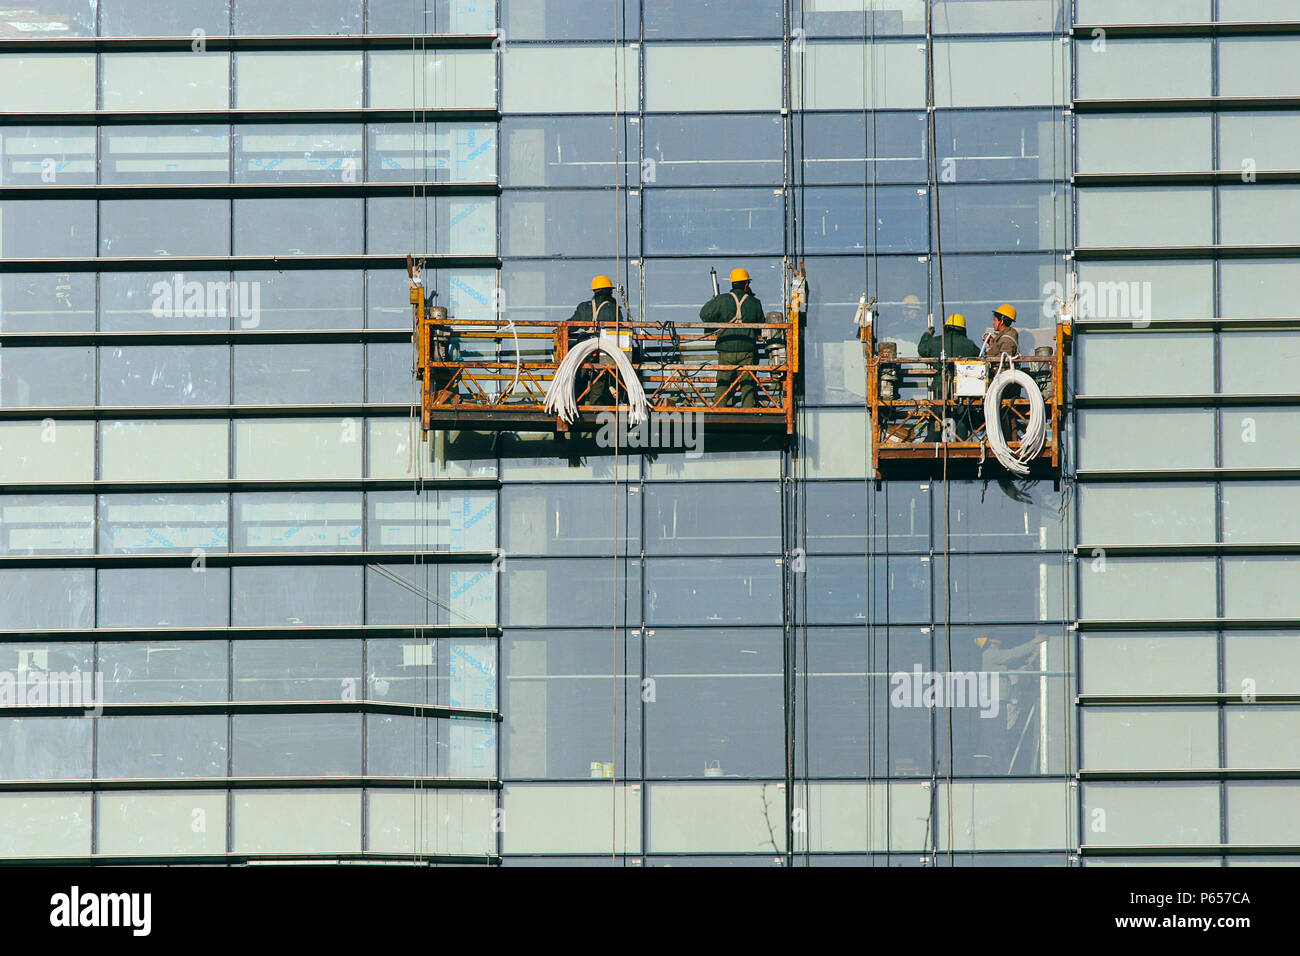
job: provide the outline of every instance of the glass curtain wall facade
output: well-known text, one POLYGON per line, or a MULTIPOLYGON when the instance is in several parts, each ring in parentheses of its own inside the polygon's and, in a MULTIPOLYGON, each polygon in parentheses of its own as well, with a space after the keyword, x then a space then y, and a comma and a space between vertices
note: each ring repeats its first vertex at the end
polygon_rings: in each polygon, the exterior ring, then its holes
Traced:
POLYGON ((1135 5, 1079 0, 1076 31, 1077 251, 1081 308, 1077 387, 1081 833, 1086 862, 1233 865, 1281 862, 1296 846, 1297 693, 1300 689, 1293 510, 1285 506, 1297 467, 1294 370, 1300 339, 1290 285, 1300 260, 1293 214, 1300 188, 1293 145, 1299 124, 1293 63, 1300 42, 1294 5, 1260 0, 1196 0, 1135 5))

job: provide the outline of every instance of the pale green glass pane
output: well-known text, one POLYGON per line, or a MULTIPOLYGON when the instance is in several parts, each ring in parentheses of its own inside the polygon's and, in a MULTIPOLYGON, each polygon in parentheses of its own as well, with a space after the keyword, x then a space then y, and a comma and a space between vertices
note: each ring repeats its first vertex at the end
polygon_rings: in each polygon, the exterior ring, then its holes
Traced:
POLYGON ((240 52, 235 54, 235 106, 240 109, 354 109, 362 106, 362 53, 287 52, 240 52))
POLYGON ((865 852, 880 851, 888 848, 887 827, 889 800, 885 784, 866 784, 858 782, 837 782, 833 783, 815 783, 796 789, 796 806, 804 810, 807 823, 806 833, 795 832, 795 851, 808 850, 815 852, 865 852))
POLYGON ((1298 392, 1297 379, 1300 375, 1300 331, 1223 332, 1220 337, 1221 363, 1221 391, 1228 393, 1261 394, 1298 392))
POLYGON ((1212 119, 1209 115, 1197 116, 1096 116, 1082 115, 1077 118, 1076 131, 1079 173, 1203 171, 1213 168, 1212 151, 1212 119))
POLYGON ((1075 45, 1078 98, 1113 98, 1124 99, 1210 96, 1211 92, 1211 41, 1207 39, 1156 40, 1107 38, 1102 46, 1096 39, 1081 40, 1075 45))
POLYGON ((96 92, 95 83, 96 64, 94 53, 20 56, 7 55, 0 59, 0 111, 36 112, 41 111, 61 112, 88 111, 95 109, 96 92))
POLYGON ((1087 262, 1078 264, 1079 283, 1076 316, 1082 321, 1092 318, 1105 319, 1124 319, 1142 323, 1154 318, 1206 318, 1214 313, 1213 296, 1214 264, 1208 261, 1182 262, 1087 262))
POLYGON ((805 412, 799 428, 804 441, 804 454, 807 459, 808 477, 825 478, 861 478, 866 476, 868 464, 866 440, 867 429, 864 424, 862 411, 815 411, 805 412))
POLYGON ((1295 508, 1296 490, 1292 483, 1226 483, 1222 494, 1223 509, 1224 541, 1232 543, 1289 543, 1300 542, 1300 512, 1295 508))
POLYGON ((935 98, 937 107, 1033 106, 1060 104, 1068 100, 1069 61, 1068 50, 1054 39, 981 40, 935 41, 935 98), (1014 70, 997 68, 1003 64, 1015 64, 1014 70))
POLYGON ((1144 469, 1205 468, 1214 466, 1214 412, 1195 409, 1129 410, 1097 409, 1078 414, 1080 468, 1090 469, 1144 469))
POLYGON ((1214 337, 1212 333, 1090 333, 1080 336, 1076 349, 1079 365, 1079 393, 1087 395, 1198 395, 1214 393, 1214 337))
POLYGON ((355 852, 361 849, 361 793, 293 791, 238 792, 234 799, 233 844, 235 852, 254 853, 355 852))
POLYGON ((0 857, 83 856, 89 855, 91 848, 92 797, 88 794, 61 794, 37 795, 19 793, 0 795, 0 857))
POLYGON ((708 57, 701 57, 699 45, 651 45, 646 48, 646 111, 682 112, 691 111, 780 110, 782 105, 782 49, 777 43, 718 44, 711 48, 708 57))
POLYGON ((422 438, 418 425, 414 429, 408 420, 381 420, 368 421, 368 448, 367 477, 412 480, 417 473, 426 478, 491 476, 497 472, 493 457, 491 435, 460 432, 431 432, 427 440, 422 438))
POLYGON ((1190 22, 1208 22, 1211 18, 1211 0, 1146 0, 1136 3, 1131 0, 1076 0, 1076 22, 1082 24, 1165 23, 1190 22))
POLYGON ((98 854, 121 855, 214 854, 226 851, 226 794, 222 792, 195 792, 180 793, 104 793, 99 796, 98 819, 98 854))
MULTIPOLYGON (((610 45, 563 45, 540 47, 512 47, 502 58, 502 111, 514 113, 605 113, 636 110, 639 64, 637 52, 620 45, 617 54, 617 92, 615 72, 616 54, 610 45)), ((615 140, 611 137, 610 148, 613 154, 615 140)))
POLYGON ((659 784, 650 786, 647 807, 649 851, 654 852, 784 852, 785 791, 782 785, 775 783, 725 783, 659 784))
POLYGON ((223 52, 199 53, 187 51, 182 53, 107 53, 103 55, 103 108, 113 110, 173 111, 223 109, 229 107, 229 55, 223 52))
POLYGON ((1295 224, 1300 215, 1300 187, 1255 184, 1221 188, 1220 192, 1221 242, 1228 245, 1285 244, 1294 243, 1296 238, 1295 224))
POLYGON ((1080 839, 1083 844, 1148 846, 1217 844, 1219 840, 1219 790, 1216 784, 1192 784, 1161 782, 1125 784, 1101 783, 1085 785, 1082 789, 1084 831, 1080 839))
POLYGON ((367 796, 369 850, 394 853, 436 853, 482 855, 496 853, 496 835, 493 827, 496 801, 492 792, 422 791, 418 798, 408 790, 371 790, 367 796))
POLYGON ((868 44, 847 42, 807 42, 802 53, 793 56, 793 74, 797 79, 792 90, 792 100, 797 108, 814 109, 891 109, 924 108, 926 104, 926 63, 924 50, 913 41, 868 44))
POLYGON ((1083 709, 1082 714, 1082 768, 1089 770, 1197 769, 1218 767, 1218 714, 1215 708, 1166 708, 1150 709, 1102 707, 1083 709))
POLYGON ((1295 21, 1298 14, 1293 0, 1219 0, 1218 19, 1224 22, 1244 22, 1295 21))
POLYGON ((1300 165, 1300 159, 1295 152, 1295 143, 1300 137, 1300 115, 1283 113, 1275 114, 1250 113, 1246 114, 1222 113, 1219 117, 1219 158, 1218 168, 1248 171, 1293 169, 1300 165))
POLYGON ((1061 6, 1056 0, 936 0, 933 12, 933 30, 938 33, 1048 32, 1060 28, 1059 17, 1061 6))
POLYGON ((59 482, 88 481, 94 479, 94 423, 70 422, 50 420, 46 422, 0 422, 0 482, 59 482))
MULTIPOLYGON (((1300 93, 1300 77, 1294 67, 1297 58, 1300 54, 1300 39, 1289 37, 1224 37, 1218 40, 1219 95, 1227 97, 1242 96, 1294 96, 1300 93)), ((1295 20, 1295 11, 1287 20, 1295 20)))
MULTIPOLYGON (((369 107, 382 109, 493 108, 496 104, 496 54, 492 51, 428 51, 418 53, 403 51, 374 51, 369 54, 369 107), (422 71, 425 79, 422 90, 417 79, 422 71)), ((524 84, 546 86, 550 83, 537 83, 537 75, 529 76, 524 84)), ((503 63, 526 51, 513 49, 503 63)))
POLYGON ((1209 245, 1213 240, 1213 189, 1200 187, 1152 188, 1126 188, 1080 189, 1078 193, 1078 245, 1086 247, 1129 247, 1209 245))
POLYGON ((1293 318, 1297 311, 1294 290, 1300 282, 1300 260, 1290 259, 1259 261, 1224 261, 1221 266, 1221 282, 1222 316, 1230 318, 1293 318))
POLYGON ((1300 768, 1300 708, 1253 705, 1226 708, 1225 719, 1226 743, 1226 766, 1232 768, 1300 768))
POLYGON ((1224 645, 1224 684, 1226 692, 1234 694, 1300 694, 1300 633, 1293 632, 1263 633, 1245 632, 1226 634, 1224 645))
POLYGON ((1273 783, 1238 782, 1229 784, 1227 790, 1227 839, 1230 844, 1251 845, 1300 845, 1300 814, 1295 813, 1300 801, 1300 781, 1286 781, 1273 783))
POLYGON ((228 477, 228 425, 224 422, 116 421, 102 424, 100 435, 101 478, 110 481, 162 481, 223 479, 228 477))
POLYGON ((1171 635, 1151 635, 1143 633, 1095 633, 1082 635, 1080 644, 1081 662, 1081 693, 1092 695, 1172 694, 1213 693, 1218 690, 1217 665, 1217 639, 1214 633, 1194 633, 1171 635))
POLYGON ((1221 416, 1223 466, 1229 468, 1275 468, 1300 467, 1300 418, 1292 410, 1283 408, 1222 409, 1221 416))
POLYGON ((641 853, 641 785, 613 785, 606 781, 591 784, 545 785, 511 785, 503 790, 503 804, 506 821, 503 848, 504 853, 641 853))
POLYGON ((1080 522, 1080 541, 1086 544, 1099 546, 1131 544, 1202 543, 1215 542, 1215 502, 1213 486, 1180 483, 1153 485, 1092 484, 1079 486, 1080 522))
POLYGON ((938 829, 941 849, 948 849, 948 834, 952 835, 952 849, 957 851, 1066 849, 1073 844, 1074 825, 1072 801, 1065 782, 1054 780, 1028 780, 946 784, 937 796, 939 815, 938 829))
POLYGON ((1213 559, 1187 558, 1144 558, 1106 559, 1081 557, 1080 582, 1080 617, 1091 619, 1130 620, 1211 618, 1216 616, 1215 595, 1216 571, 1213 559))
POLYGON ((348 479, 362 477, 362 422, 352 419, 336 420, 244 420, 235 423, 235 476, 242 479, 348 479))
POLYGON ((1297 586, 1297 563, 1294 557, 1252 557, 1248 558, 1224 558, 1223 565, 1225 600, 1225 616, 1231 618, 1300 618, 1300 590, 1297 586))

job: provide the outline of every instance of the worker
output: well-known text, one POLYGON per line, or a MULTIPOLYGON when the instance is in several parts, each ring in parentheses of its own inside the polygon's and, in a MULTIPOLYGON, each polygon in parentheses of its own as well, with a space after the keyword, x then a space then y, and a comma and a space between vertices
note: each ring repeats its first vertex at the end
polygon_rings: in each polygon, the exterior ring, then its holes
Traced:
POLYGON ((919 326, 922 318, 923 309, 919 299, 916 295, 910 294, 903 298, 901 306, 902 317, 905 328, 911 328, 915 326, 919 326))
POLYGON ((704 305, 700 311, 700 319, 706 323, 717 323, 722 326, 711 334, 716 335, 719 365, 732 367, 718 370, 712 403, 717 407, 733 383, 739 378, 737 389, 743 409, 757 407, 757 385, 752 373, 740 371, 739 366, 757 365, 758 328, 731 328, 735 324, 761 324, 765 321, 763 306, 750 287, 751 277, 745 269, 737 268, 730 273, 731 290, 720 294, 704 305))
MULTIPOLYGON (((591 280, 592 298, 578 303, 570 320, 569 341, 570 347, 599 334, 602 328, 611 328, 625 320, 615 299, 612 278, 598 274, 591 280)), ((605 405, 614 402, 610 385, 611 377, 617 374, 613 369, 613 359, 602 351, 595 353, 590 364, 586 364, 579 370, 576 380, 581 405, 605 405)))
MULTIPOLYGON (((1017 317, 1016 308, 1009 304, 1003 304, 993 311, 993 332, 988 337, 988 347, 986 355, 992 362, 992 370, 995 375, 1004 356, 1012 360, 1020 357, 1018 331, 1013 327, 1017 317)), ((1019 386, 1011 385, 1003 391, 1003 402, 1000 419, 1004 438, 1008 442, 1018 440, 1016 417, 1009 402, 1019 399, 1023 393, 1019 386)))
MULTIPOLYGON (((977 357, 980 349, 967 337, 965 316, 954 312, 946 321, 942 337, 936 336, 932 325, 927 327, 918 344, 918 355, 923 358, 939 358, 941 354, 948 359, 977 357)), ((930 394, 933 399, 951 399, 954 374, 950 366, 936 370, 930 381, 930 394)), ((959 440, 968 436, 970 428, 968 405, 957 409, 953 417, 959 440)), ((935 424, 935 419, 931 416, 927 430, 926 442, 935 442, 939 440, 938 428, 935 424)))
POLYGON ((1032 770, 1032 760, 1038 745, 1037 735, 1032 731, 1040 696, 1039 677, 1025 673, 1039 656, 1041 647, 1048 638, 1040 632, 1031 640, 1013 647, 1004 647, 1003 638, 993 635, 979 636, 974 641, 981 651, 981 669, 994 675, 998 683, 998 712, 995 717, 981 719, 980 724, 986 727, 981 748, 992 761, 994 773, 1001 775, 1032 770))

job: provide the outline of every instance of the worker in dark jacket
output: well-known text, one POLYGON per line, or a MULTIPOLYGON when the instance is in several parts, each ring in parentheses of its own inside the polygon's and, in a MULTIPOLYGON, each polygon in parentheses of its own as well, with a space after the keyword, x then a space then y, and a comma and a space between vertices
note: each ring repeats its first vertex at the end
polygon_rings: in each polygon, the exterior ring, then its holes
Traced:
POLYGON ((715 407, 739 376, 737 388, 743 409, 757 407, 757 387, 752 373, 739 371, 738 366, 757 365, 757 345, 759 328, 729 328, 736 324, 762 324, 765 320, 765 314, 761 303, 750 288, 750 275, 744 268, 737 268, 730 274, 732 290, 719 294, 704 305, 700 311, 700 320, 706 323, 717 323, 723 326, 716 330, 718 361, 721 366, 737 366, 718 370, 713 399, 715 407))
MULTIPOLYGON (((569 341, 570 347, 599 334, 601 328, 611 328, 625 320, 614 297, 613 283, 609 276, 599 275, 592 279, 592 298, 578 303, 570 320, 569 341)), ((576 381, 579 395, 587 391, 579 403, 587 405, 600 405, 611 404, 613 400, 609 376, 618 374, 612 370, 613 359, 598 351, 579 372, 576 381), (598 367, 612 369, 606 374, 602 374, 598 367)))
MULTIPOLYGON (((966 331, 966 321, 963 315, 955 313, 948 317, 941 340, 932 327, 926 329, 918 344, 918 355, 923 358, 939 358, 942 352, 946 359, 978 357, 979 349, 968 337, 966 331)), ((930 393, 933 399, 952 398, 952 384, 954 376, 949 365, 947 370, 939 368, 931 378, 930 393)), ((969 434, 969 423, 967 414, 953 415, 959 430, 969 434)), ((932 422, 928 427, 926 441, 939 441, 938 430, 932 422)), ((967 437, 959 433, 958 438, 967 437)))
MULTIPOLYGON (((1012 360, 1020 357, 1018 331, 1014 326, 1017 316, 1015 307, 1005 303, 992 312, 994 325, 986 355, 992 362, 991 373, 996 374, 1001 364, 1002 355, 1012 360)), ((1000 419, 1004 438, 1009 442, 1018 440, 1017 418, 1013 414, 1009 402, 1023 397, 1022 389, 1012 383, 1002 393, 1003 404, 1000 419)))

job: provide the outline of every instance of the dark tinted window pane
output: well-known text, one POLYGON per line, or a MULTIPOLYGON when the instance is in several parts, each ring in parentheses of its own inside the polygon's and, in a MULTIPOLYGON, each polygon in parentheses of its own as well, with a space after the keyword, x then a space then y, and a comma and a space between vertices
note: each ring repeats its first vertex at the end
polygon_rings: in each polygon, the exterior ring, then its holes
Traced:
POLYGON ((503 517, 502 549, 509 555, 589 555, 639 552, 640 493, 634 486, 619 493, 618 504, 608 488, 583 484, 567 486, 506 486, 500 495, 503 517), (616 521, 618 532, 617 538, 613 535, 616 521))
MULTIPOLYGON (((1040 552, 1060 550, 1063 534, 1063 519, 1069 506, 1060 493, 1052 490, 1051 483, 1001 480, 986 482, 950 482, 948 490, 948 530, 954 545, 973 549, 1040 552)), ((943 520, 943 494, 935 494, 936 528, 943 520)))
POLYGON ((497 180, 497 127, 486 123, 435 124, 428 127, 422 143, 420 135, 422 128, 407 123, 368 126, 369 146, 367 179, 372 181, 493 182, 497 180))
POLYGON ((1062 188, 1048 185, 1023 185, 1011 186, 989 185, 941 185, 940 190, 944 251, 1031 251, 1064 245, 1063 225, 1068 217, 1062 188))
POLYGON ((232 774, 239 776, 324 776, 353 775, 361 772, 361 716, 353 714, 247 714, 232 717, 232 774))
POLYGON ((100 223, 99 254, 108 257, 221 256, 230 254, 230 203, 226 200, 196 199, 169 200, 104 200, 100 202, 100 223))
POLYGON ((90 348, 4 348, 0 361, 0 407, 71 406, 93 404, 93 375, 94 350, 90 348))
MULTIPOLYGON (((440 565, 422 564, 416 570, 409 559, 403 563, 371 565, 366 568, 366 624, 450 624, 461 627, 491 626, 496 621, 496 587, 501 574, 494 573, 490 565, 440 565)), ((540 619, 544 603, 531 623, 543 623, 540 619)))
POLYGON ((229 569, 206 567, 201 570, 187 566, 182 568, 143 568, 101 569, 98 574, 98 627, 220 627, 229 624, 229 569), (151 595, 149 601, 141 601, 141 594, 151 595))
POLYGON ((85 273, 46 273, 42 274, 17 274, 0 276, 0 331, 69 331, 94 329, 95 275, 85 273))
POLYGON ((1066 165, 1065 146, 1061 138, 1059 120, 1054 121, 1053 113, 1036 111, 955 111, 937 113, 936 141, 941 164, 947 164, 944 169, 958 183, 991 181, 1046 179, 1063 177, 1066 165))
POLYGON ((54 717, 50 718, 0 718, 0 775, 9 780, 87 779, 91 777, 91 736, 94 722, 90 720, 54 717))
POLYGON ((611 626, 614 621, 639 621, 640 574, 637 560, 618 560, 617 594, 614 587, 615 562, 613 558, 584 560, 562 559, 508 559, 502 584, 504 588, 503 605, 504 623, 508 626, 611 626))
MULTIPOLYGON (((26 258, 68 258, 91 257, 95 255, 95 204, 93 200, 50 200, 36 201, 10 200, 0 202, 0 243, 7 256, 26 258)), ((106 217, 101 225, 105 230, 114 226, 106 217)))
POLYGON ((926 221, 926 197, 924 188, 892 187, 874 189, 841 187, 808 189, 803 214, 804 237, 809 252, 846 253, 871 248, 879 252, 926 252, 928 244, 926 221), (867 235, 866 225, 869 220, 872 225, 871 236, 867 235))
POLYGON ((755 37, 779 37, 783 28, 783 0, 654 0, 646 4, 644 16, 646 37, 650 39, 680 38, 755 37))
POLYGON ((234 400, 237 405, 359 403, 362 399, 362 346, 350 344, 278 344, 274 345, 237 345, 234 350, 234 400))
POLYGON ((810 113, 803 118, 802 140, 805 152, 804 173, 808 183, 869 184, 907 182, 926 182, 928 177, 926 160, 928 132, 924 114, 878 112, 865 117, 860 113, 810 113))
POLYGON ((361 624, 361 568, 342 566, 251 566, 232 569, 232 622, 235 626, 310 625, 361 624))
POLYGON ((362 25, 362 0, 315 0, 310 4, 270 4, 256 0, 233 0, 234 32, 240 34, 269 35, 348 34, 360 33, 362 25))
POLYGON ((636 40, 639 30, 639 12, 636 0, 623 0, 623 9, 610 0, 501 0, 501 20, 506 37, 517 39, 597 39, 610 40, 615 37, 636 40))
POLYGON ((341 255, 362 253, 362 199, 293 199, 292 198, 234 200, 234 252, 238 255, 341 255))
POLYGON ((103 36, 188 36, 197 28, 211 35, 221 36, 229 33, 229 0, 190 0, 182 6, 162 0, 100 0, 100 29, 103 36))
POLYGON ((107 717, 99 719, 98 742, 98 776, 102 778, 214 777, 226 775, 227 718, 223 716, 169 716, 163 717, 107 717))
POLYGON ((496 7, 495 0, 428 0, 417 6, 405 0, 366 0, 367 32, 389 34, 490 33, 494 30, 496 7))
POLYGON ((781 563, 779 558, 744 558, 740 559, 654 559, 646 561, 646 618, 650 623, 660 625, 721 624, 770 624, 781 619, 781 563))
POLYGON ((228 644, 224 641, 171 641, 100 643, 98 668, 104 675, 105 700, 113 702, 224 701, 228 699, 228 644))
POLYGON ((779 190, 765 189, 655 189, 646 191, 646 252, 652 254, 780 254, 783 225, 783 199, 779 190))
POLYGON ((450 720, 392 715, 366 715, 366 772, 373 775, 407 777, 417 776, 490 777, 496 776, 496 725, 486 720, 450 720))
POLYGON ((712 484, 659 483, 648 485, 646 490, 647 552, 651 554, 779 554, 781 550, 780 489, 777 484, 752 484, 728 482, 712 484))
POLYGON ((361 642, 357 640, 277 640, 235 641, 233 647, 233 695, 235 700, 268 700, 291 701, 359 700, 363 697, 361 685, 361 642))

